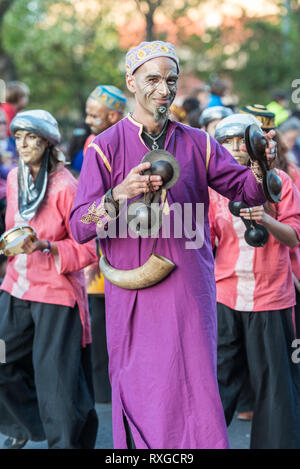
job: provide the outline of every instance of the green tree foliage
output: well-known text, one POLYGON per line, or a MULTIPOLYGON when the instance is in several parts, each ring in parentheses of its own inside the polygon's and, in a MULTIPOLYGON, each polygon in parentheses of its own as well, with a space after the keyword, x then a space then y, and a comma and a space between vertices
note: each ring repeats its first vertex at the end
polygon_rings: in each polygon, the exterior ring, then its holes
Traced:
POLYGON ((266 104, 270 101, 270 96, 275 89, 281 89, 291 93, 291 83, 296 78, 300 63, 298 50, 299 40, 299 34, 296 34, 295 40, 292 40, 292 35, 297 31, 293 31, 287 36, 283 33, 281 24, 275 25, 268 22, 254 21, 246 25, 251 34, 250 38, 244 42, 236 55, 237 67, 233 70, 231 74, 236 84, 236 89, 240 96, 242 102, 249 103, 260 102, 266 104), (240 56, 244 61, 241 67, 237 66, 240 56))
POLYGON ((17 74, 14 62, 10 55, 6 52, 3 43, 3 31, 2 26, 5 15, 9 9, 13 4, 15 0, 0 0, 0 77, 5 80, 9 81, 10 80, 16 79, 17 74))
POLYGON ((112 84, 124 89, 124 74, 121 61, 124 54, 119 50, 118 37, 114 26, 102 18, 103 10, 99 12, 90 18, 81 18, 75 8, 73 2, 66 0, 57 1, 51 0, 16 0, 4 18, 3 34, 5 49, 13 57, 18 73, 18 79, 28 84, 31 90, 30 107, 35 108, 44 108, 50 111, 60 120, 69 119, 79 119, 79 113, 83 114, 86 99, 91 90, 99 84, 112 84))
POLYGON ((291 85, 294 79, 299 78, 300 62, 299 46, 300 42, 300 6, 297 0, 289 12, 283 9, 282 13, 286 16, 280 16, 276 19, 250 19, 244 14, 239 21, 238 35, 236 26, 226 27, 222 26, 217 29, 207 29, 203 36, 193 35, 186 39, 185 45, 190 51, 190 55, 185 65, 191 70, 195 70, 199 77, 205 80, 210 81, 218 76, 230 77, 234 84, 234 90, 240 99, 240 104, 259 103, 266 104, 270 102, 272 91, 279 89, 284 90, 291 95, 292 91, 291 85), (285 21, 285 28, 282 26, 285 21))
MULTIPOLYGON (((98 0, 85 3, 99 6, 88 14, 82 14, 76 7, 80 0, 12 0, 4 17, 1 30, 3 53, 9 58, 17 73, 14 77, 28 84, 31 90, 30 107, 40 107, 50 110, 62 123, 65 119, 78 120, 79 114, 83 115, 86 98, 91 90, 99 84, 112 84, 124 90, 125 86, 124 73, 124 51, 120 50, 117 27, 113 22, 117 18, 110 13, 122 6, 122 0, 98 0)), ((285 16, 266 20, 250 19, 244 14, 239 20, 238 35, 234 25, 207 30, 203 34, 203 25, 201 21, 201 33, 188 34, 186 30, 179 28, 178 39, 178 51, 181 61, 181 69, 198 75, 203 80, 210 81, 218 76, 228 76, 233 79, 235 91, 239 94, 241 104, 258 102, 268 103, 271 91, 276 88, 282 88, 291 92, 291 83, 295 78, 299 78, 300 62, 299 46, 300 42, 300 0, 285 0, 282 12, 285 16)), ((155 33, 155 15, 162 12, 179 25, 190 8, 197 9, 202 0, 125 0, 132 3, 131 15, 143 16, 146 21, 145 38, 166 39, 163 32, 160 28, 160 37, 152 37, 155 33)), ((7 2, 9 0, 0 0, 0 5, 7 2)), ((274 0, 275 4, 282 0, 274 0)))

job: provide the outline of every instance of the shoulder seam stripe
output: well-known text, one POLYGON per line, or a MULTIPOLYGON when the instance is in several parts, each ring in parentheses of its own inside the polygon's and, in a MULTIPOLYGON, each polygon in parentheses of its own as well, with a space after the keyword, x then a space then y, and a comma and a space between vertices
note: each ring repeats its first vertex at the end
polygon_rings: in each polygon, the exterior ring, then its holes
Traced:
POLYGON ((93 142, 92 142, 88 145, 88 149, 89 147, 93 147, 99 155, 103 161, 106 167, 111 174, 111 167, 109 162, 107 158, 102 151, 98 145, 93 142))
POLYGON ((207 138, 206 155, 206 169, 208 172, 209 161, 210 163, 211 152, 210 137, 208 133, 207 134, 207 138))

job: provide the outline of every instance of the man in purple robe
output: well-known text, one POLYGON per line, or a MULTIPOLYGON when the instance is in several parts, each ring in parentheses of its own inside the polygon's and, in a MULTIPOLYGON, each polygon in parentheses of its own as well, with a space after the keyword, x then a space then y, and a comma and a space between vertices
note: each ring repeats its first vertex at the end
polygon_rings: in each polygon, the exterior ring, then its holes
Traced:
POLYGON ((192 241, 182 221, 182 237, 176 237, 172 228, 169 237, 163 237, 160 230, 156 243, 156 252, 174 262, 177 266, 168 277, 152 287, 134 290, 128 290, 106 282, 105 289, 110 380, 112 387, 114 448, 167 449, 228 448, 228 442, 225 419, 219 395, 216 373, 217 327, 214 263, 211 246, 208 217, 209 200, 208 186, 232 200, 241 200, 251 207, 265 203, 263 191, 250 169, 237 164, 228 151, 203 131, 168 119, 168 110, 175 97, 179 70, 178 60, 172 44, 157 41, 141 44, 127 53, 127 88, 136 96, 134 112, 95 138, 87 152, 81 172, 76 200, 70 218, 72 234, 79 243, 84 243, 98 235, 101 239, 101 249, 114 269, 128 270, 141 266, 148 260, 154 240, 146 237, 117 236, 104 236, 115 221, 108 213, 108 202, 117 209, 121 198, 132 199, 148 191, 150 182, 156 192, 163 183, 160 176, 146 176, 141 172, 150 167, 150 163, 141 163, 142 157, 152 149, 162 148, 173 154, 180 166, 180 180, 168 191, 167 203, 170 208, 175 203, 184 209, 184 204, 189 204, 196 242, 192 241), (202 243, 197 242, 197 231, 203 231, 202 243), (198 219, 200 205, 203 209, 203 224, 198 219))

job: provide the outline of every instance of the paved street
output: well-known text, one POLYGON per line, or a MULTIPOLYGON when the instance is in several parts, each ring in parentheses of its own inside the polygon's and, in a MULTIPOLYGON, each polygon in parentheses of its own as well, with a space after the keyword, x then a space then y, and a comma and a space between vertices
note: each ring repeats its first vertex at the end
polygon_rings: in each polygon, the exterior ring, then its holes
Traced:
MULTIPOLYGON (((96 408, 99 418, 99 429, 97 439, 96 448, 101 449, 113 449, 112 436, 111 413, 111 404, 97 404, 96 408)), ((233 449, 248 449, 250 440, 250 433, 251 425, 247 422, 240 422, 235 418, 229 428, 229 435, 231 447, 233 449)), ((46 442, 28 442, 25 449, 47 449, 47 446, 46 442)), ((2 447, 5 437, 0 433, 0 447, 2 447)))

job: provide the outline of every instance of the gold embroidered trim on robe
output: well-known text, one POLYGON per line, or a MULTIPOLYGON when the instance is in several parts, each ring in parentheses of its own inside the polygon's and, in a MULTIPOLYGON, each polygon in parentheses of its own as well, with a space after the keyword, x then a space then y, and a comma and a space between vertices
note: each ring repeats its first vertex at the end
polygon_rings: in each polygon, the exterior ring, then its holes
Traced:
POLYGON ((211 154, 211 150, 210 137, 208 133, 207 134, 207 139, 206 156, 206 170, 208 170, 208 168, 210 160, 211 154))
POLYGON ((107 212, 104 207, 104 202, 105 196, 103 196, 100 203, 97 208, 96 203, 97 202, 95 202, 90 205, 88 209, 88 213, 83 215, 81 218, 80 222, 87 224, 95 223, 98 227, 103 228, 105 225, 103 224, 102 217, 105 217, 106 221, 106 225, 112 219, 107 212))

